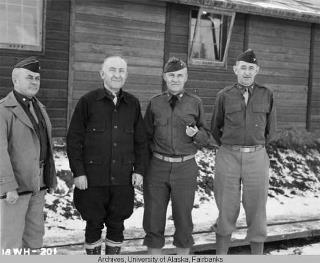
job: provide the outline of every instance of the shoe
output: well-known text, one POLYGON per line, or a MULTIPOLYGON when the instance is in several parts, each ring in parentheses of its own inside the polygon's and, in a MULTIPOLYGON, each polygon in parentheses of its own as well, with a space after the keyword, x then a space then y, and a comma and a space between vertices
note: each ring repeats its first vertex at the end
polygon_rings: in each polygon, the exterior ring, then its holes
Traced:
POLYGON ((86 248, 85 251, 86 249, 86 254, 89 255, 101 255, 101 245, 93 248, 86 248))
POLYGON ((106 245, 105 248, 105 254, 108 255, 115 255, 120 254, 121 248, 120 246, 112 246, 106 245))

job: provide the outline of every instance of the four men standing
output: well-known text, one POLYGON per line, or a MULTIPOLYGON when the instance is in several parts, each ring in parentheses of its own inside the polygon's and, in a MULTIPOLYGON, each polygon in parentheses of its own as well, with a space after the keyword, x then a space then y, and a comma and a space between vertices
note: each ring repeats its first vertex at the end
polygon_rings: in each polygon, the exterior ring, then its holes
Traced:
MULTIPOLYGON (((171 198, 172 214, 175 226, 174 243, 178 254, 188 254, 193 244, 192 231, 192 210, 197 182, 198 168, 194 158, 199 146, 204 146, 209 142, 210 134, 205 124, 203 105, 200 98, 185 91, 184 87, 188 77, 187 66, 182 60, 173 57, 165 64, 163 76, 167 88, 165 92, 150 99, 143 122, 139 100, 122 89, 128 76, 126 60, 118 56, 105 58, 100 73, 104 85, 84 95, 79 101, 73 114, 67 136, 67 151, 75 185, 74 204, 86 222, 85 245, 87 254, 101 254, 101 231, 106 226, 106 254, 119 254, 123 239, 124 221, 133 213, 134 193, 133 186, 141 186, 145 175, 144 194, 145 209, 143 224, 146 234, 144 241, 150 254, 160 254, 165 242, 164 236, 167 206, 171 198), (149 160, 148 170, 144 169, 149 160)), ((266 237, 266 208, 269 162, 265 146, 275 132, 275 109, 273 95, 270 90, 255 83, 259 68, 254 52, 248 50, 238 57, 234 70, 238 80, 237 84, 226 88, 218 93, 211 124, 211 133, 220 146, 216 158, 216 173, 214 181, 214 192, 219 214, 216 225, 217 254, 226 254, 240 209, 240 192, 242 184, 242 200, 246 215, 248 230, 247 237, 250 242, 253 254, 263 254, 263 241, 266 237)), ((38 248, 42 247, 44 194, 46 188, 55 188, 56 180, 52 152, 51 125, 43 106, 35 97, 40 85, 39 61, 34 58, 29 58, 15 65, 12 75, 15 90, 0 102, 0 144, 1 148, 0 167, 1 248, 38 248)))

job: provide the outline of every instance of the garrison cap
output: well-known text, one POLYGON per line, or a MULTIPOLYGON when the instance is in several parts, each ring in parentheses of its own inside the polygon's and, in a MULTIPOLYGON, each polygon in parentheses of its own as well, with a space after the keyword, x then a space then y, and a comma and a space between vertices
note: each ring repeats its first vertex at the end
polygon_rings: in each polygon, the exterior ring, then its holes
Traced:
POLYGON ((258 66, 258 62, 254 52, 252 49, 248 49, 237 57, 237 61, 243 61, 249 63, 257 64, 258 66))
POLYGON ((17 63, 14 67, 15 68, 24 68, 33 72, 38 73, 40 72, 40 65, 39 61, 36 57, 32 56, 27 58, 26 58, 17 63))
POLYGON ((167 62, 164 67, 164 71, 163 72, 165 73, 178 71, 182 69, 187 67, 186 63, 182 60, 178 58, 174 57, 171 57, 167 62))

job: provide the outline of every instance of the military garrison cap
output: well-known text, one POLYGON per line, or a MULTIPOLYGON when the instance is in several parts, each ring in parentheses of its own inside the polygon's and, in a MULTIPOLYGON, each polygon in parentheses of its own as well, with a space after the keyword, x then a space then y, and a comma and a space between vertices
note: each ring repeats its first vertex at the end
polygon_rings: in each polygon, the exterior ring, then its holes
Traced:
POLYGON ((248 49, 237 57, 237 61, 243 61, 249 63, 258 64, 258 62, 254 52, 252 49, 248 49))
POLYGON ((32 56, 27 58, 26 58, 18 62, 14 67, 15 68, 24 68, 33 72, 38 73, 40 72, 40 65, 39 61, 36 57, 32 56))
POLYGON ((164 71, 163 72, 165 73, 177 71, 187 67, 185 62, 180 59, 175 57, 171 57, 167 62, 164 67, 164 71))

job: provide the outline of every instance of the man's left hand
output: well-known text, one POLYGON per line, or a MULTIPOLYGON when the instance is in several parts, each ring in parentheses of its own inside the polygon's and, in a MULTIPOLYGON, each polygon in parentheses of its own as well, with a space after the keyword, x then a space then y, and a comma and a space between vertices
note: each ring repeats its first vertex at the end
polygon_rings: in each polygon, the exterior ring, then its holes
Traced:
POLYGON ((132 185, 135 187, 141 187, 141 186, 143 182, 143 176, 137 173, 133 173, 132 176, 132 185))
POLYGON ((199 130, 197 126, 191 127, 193 126, 186 126, 186 134, 190 137, 192 137, 196 135, 199 130))

